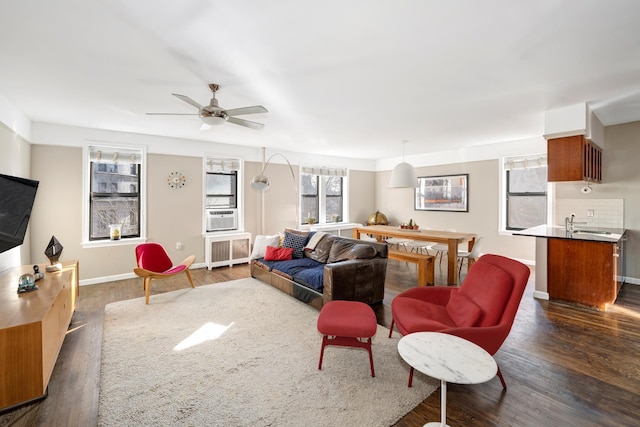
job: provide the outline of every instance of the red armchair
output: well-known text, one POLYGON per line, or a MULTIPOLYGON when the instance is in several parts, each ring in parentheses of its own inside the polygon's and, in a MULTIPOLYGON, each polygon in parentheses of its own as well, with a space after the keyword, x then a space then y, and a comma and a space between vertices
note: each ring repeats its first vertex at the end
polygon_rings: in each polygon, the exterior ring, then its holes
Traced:
MULTIPOLYGON (((424 287, 412 288, 397 295, 391 303, 392 319, 389 337, 391 337, 394 326, 403 335, 415 332, 435 332, 448 333, 468 340, 478 345, 493 355, 499 350, 510 331, 530 274, 529 268, 520 262, 501 256, 488 254, 481 257, 472 265, 461 287, 424 287)), ((504 389, 506 385, 499 367, 497 373, 504 389)), ((413 373, 412 368, 409 381, 410 387, 413 373)))
POLYGON ((194 254, 188 257, 178 265, 174 266, 166 251, 163 246, 157 243, 145 243, 137 246, 135 250, 137 264, 138 268, 134 268, 134 273, 143 278, 143 282, 145 294, 145 303, 149 305, 150 289, 151 279, 161 279, 171 277, 182 272, 185 272, 192 288, 194 288, 194 284, 189 269, 195 258, 194 254))

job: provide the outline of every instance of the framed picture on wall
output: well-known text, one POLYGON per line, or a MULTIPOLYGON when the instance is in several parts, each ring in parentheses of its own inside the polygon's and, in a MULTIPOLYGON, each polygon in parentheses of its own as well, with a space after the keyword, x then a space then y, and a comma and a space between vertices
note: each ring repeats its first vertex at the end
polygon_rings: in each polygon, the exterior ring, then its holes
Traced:
POLYGON ((418 179, 418 186, 415 190, 414 210, 441 211, 445 211, 468 212, 468 174, 459 174, 457 175, 451 175, 420 177, 418 179))

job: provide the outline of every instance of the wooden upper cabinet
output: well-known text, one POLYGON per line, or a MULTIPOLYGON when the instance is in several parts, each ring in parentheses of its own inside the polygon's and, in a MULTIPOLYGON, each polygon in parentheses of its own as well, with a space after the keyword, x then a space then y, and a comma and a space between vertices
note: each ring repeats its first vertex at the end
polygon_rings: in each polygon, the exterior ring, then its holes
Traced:
POLYGON ((550 139, 547 141, 548 145, 548 182, 565 181, 579 181, 602 182, 602 150, 595 144, 587 139, 582 135, 550 139))

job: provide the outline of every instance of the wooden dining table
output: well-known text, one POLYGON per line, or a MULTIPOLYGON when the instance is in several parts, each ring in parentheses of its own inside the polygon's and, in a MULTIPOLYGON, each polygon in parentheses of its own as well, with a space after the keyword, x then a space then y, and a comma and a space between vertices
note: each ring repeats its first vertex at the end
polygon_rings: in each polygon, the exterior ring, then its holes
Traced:
POLYGON ((397 226, 379 225, 367 226, 357 227, 353 229, 353 237, 359 239, 361 234, 365 234, 375 236, 379 241, 383 241, 387 237, 393 237, 418 241, 441 243, 446 243, 448 246, 447 256, 448 260, 447 285, 458 285, 458 274, 457 261, 458 245, 468 241, 468 251, 471 251, 478 235, 471 233, 424 229, 415 230, 403 229, 397 226))

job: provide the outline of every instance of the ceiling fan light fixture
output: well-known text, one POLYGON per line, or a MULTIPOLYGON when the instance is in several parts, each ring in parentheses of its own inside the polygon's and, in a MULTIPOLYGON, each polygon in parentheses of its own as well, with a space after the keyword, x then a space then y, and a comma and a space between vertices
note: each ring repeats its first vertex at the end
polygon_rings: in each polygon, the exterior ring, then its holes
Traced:
POLYGON ((222 116, 213 116, 215 115, 208 116, 202 115, 201 118, 202 122, 208 125, 213 126, 217 126, 226 123, 226 119, 222 116))

